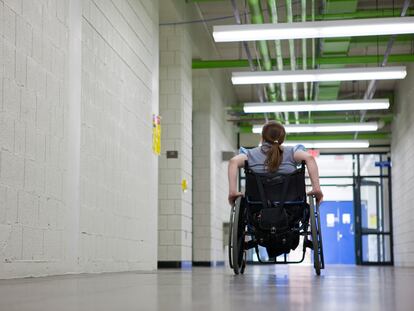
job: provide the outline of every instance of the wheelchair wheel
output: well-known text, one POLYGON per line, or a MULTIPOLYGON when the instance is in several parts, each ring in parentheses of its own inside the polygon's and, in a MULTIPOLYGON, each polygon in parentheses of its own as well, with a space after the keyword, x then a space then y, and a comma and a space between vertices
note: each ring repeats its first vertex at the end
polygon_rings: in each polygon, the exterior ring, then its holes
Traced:
POLYGON ((238 198, 235 203, 233 217, 232 232, 230 233, 232 237, 231 246, 231 260, 230 264, 232 267, 235 274, 244 273, 245 266, 244 253, 244 233, 245 227, 244 216, 244 212, 243 207, 241 203, 242 198, 238 198))
POLYGON ((317 223, 318 231, 319 250, 320 260, 320 267, 321 269, 325 269, 324 260, 323 246, 322 237, 321 223, 319 209, 319 205, 317 205, 316 208, 317 223))
POLYGON ((322 267, 321 259, 320 257, 321 241, 319 241, 318 233, 318 229, 316 217, 317 217, 315 208, 316 204, 314 202, 315 199, 312 196, 311 200, 310 209, 310 219, 311 235, 312 239, 313 251, 314 267, 315 271, 318 276, 320 275, 320 271, 322 267))
POLYGON ((233 237, 233 228, 234 222, 235 204, 231 209, 229 223, 229 229, 228 252, 228 257, 230 268, 233 269, 232 251, 233 237))
POLYGON ((247 264, 245 263, 247 262, 246 258, 247 254, 245 250, 243 253, 243 257, 242 264, 240 271, 241 274, 244 274, 246 267, 247 264))

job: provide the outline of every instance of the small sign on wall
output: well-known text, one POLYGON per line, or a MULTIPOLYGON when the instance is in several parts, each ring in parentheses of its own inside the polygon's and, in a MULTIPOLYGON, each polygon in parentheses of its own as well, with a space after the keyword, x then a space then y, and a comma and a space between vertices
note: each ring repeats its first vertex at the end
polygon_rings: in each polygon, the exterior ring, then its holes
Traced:
POLYGON ((166 155, 167 159, 177 159, 178 157, 178 151, 174 150, 168 150, 167 152, 166 150, 166 155))
POLYGON ((228 161, 233 157, 235 156, 235 152, 233 151, 222 151, 222 161, 228 161))

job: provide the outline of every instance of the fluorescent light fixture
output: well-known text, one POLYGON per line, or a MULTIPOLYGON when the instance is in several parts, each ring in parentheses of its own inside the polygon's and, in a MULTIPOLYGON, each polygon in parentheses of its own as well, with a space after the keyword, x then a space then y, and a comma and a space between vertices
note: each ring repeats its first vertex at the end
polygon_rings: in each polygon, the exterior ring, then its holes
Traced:
POLYGON ((299 70, 289 71, 291 70, 280 71, 232 72, 232 83, 235 85, 256 84, 279 83, 310 82, 335 81, 348 81, 371 80, 380 80, 403 79, 406 75, 406 67, 402 66, 396 66, 392 67, 373 67, 351 68, 314 69, 310 70, 299 70))
POLYGON ((367 140, 333 140, 335 141, 327 140, 321 140, 317 141, 287 141, 283 143, 283 145, 288 146, 294 146, 300 144, 304 145, 306 148, 311 149, 335 148, 368 148, 369 146, 369 141, 367 140))
MULTIPOLYGON (((366 122, 364 123, 341 123, 307 124, 289 124, 284 126, 286 133, 306 133, 329 132, 352 132, 359 131, 357 132, 370 131, 376 131, 378 128, 378 122, 366 122)), ((262 133, 262 125, 253 125, 253 133, 262 133)))
POLYGON ((388 109, 390 105, 388 99, 373 99, 371 100, 344 100, 322 101, 304 101, 276 103, 272 102, 266 103, 244 103, 244 113, 260 113, 283 112, 324 111, 342 111, 365 110, 373 110, 388 109))
POLYGON ((390 18, 379 18, 323 21, 286 23, 270 24, 253 24, 233 25, 213 26, 213 37, 216 42, 229 42, 248 41, 271 40, 297 39, 318 38, 344 37, 365 36, 404 34, 410 34, 414 33, 414 17, 394 17, 390 18))

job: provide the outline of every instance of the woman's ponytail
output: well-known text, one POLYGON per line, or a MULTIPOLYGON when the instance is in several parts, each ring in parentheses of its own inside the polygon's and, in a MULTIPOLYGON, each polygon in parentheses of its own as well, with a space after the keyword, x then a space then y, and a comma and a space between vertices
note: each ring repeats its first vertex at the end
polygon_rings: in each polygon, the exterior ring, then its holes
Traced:
POLYGON ((266 159, 265 164, 267 168, 270 172, 276 172, 279 167, 282 161, 283 157, 283 151, 280 147, 278 143, 273 143, 267 154, 267 158, 266 159))
POLYGON ((277 171, 282 162, 283 156, 283 150, 281 146, 285 138, 286 133, 284 127, 279 123, 272 121, 266 124, 263 128, 262 133, 262 137, 263 141, 271 145, 271 147, 267 150, 266 155, 265 165, 268 171, 273 172, 277 171))

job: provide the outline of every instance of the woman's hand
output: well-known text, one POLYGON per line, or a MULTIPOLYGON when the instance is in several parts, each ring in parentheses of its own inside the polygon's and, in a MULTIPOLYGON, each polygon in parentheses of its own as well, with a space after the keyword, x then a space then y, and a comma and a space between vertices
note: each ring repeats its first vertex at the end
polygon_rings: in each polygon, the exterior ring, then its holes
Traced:
POLYGON ((233 192, 234 191, 230 192, 229 191, 228 200, 229 204, 232 206, 233 206, 235 202, 238 197, 243 196, 243 193, 235 191, 233 192))
POLYGON ((320 188, 315 188, 313 189, 306 194, 315 196, 317 204, 320 204, 323 200, 323 194, 320 188))

